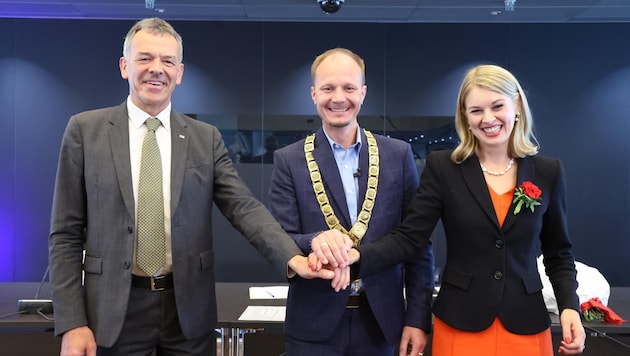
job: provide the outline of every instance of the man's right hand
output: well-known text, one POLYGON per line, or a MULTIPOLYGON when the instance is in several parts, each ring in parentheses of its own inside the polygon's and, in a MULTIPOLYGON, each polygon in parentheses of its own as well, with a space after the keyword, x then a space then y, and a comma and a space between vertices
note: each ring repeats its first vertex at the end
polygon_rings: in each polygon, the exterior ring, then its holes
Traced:
POLYGON ((91 330, 86 326, 82 326, 69 330, 63 334, 61 348, 60 356, 96 356, 96 345, 95 338, 91 330))

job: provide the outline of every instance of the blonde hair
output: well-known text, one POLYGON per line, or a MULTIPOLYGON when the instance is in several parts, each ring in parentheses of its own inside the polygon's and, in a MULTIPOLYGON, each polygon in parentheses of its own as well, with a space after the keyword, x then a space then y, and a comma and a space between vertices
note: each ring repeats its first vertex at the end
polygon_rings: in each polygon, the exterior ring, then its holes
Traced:
POLYGON ((128 32, 125 38, 123 46, 123 56, 127 58, 129 54, 131 46, 131 40, 139 31, 144 30, 153 35, 172 35, 176 40, 179 47, 179 56, 178 60, 181 64, 183 60, 183 40, 179 33, 165 20, 158 18, 147 18, 137 21, 132 28, 128 32))
POLYGON ((361 70, 362 74, 363 84, 365 84, 365 62, 361 57, 350 50, 349 49, 337 47, 337 48, 330 49, 317 56, 313 62, 311 68, 311 73, 312 81, 314 84, 315 73, 319 65, 328 57, 334 54, 344 54, 348 56, 354 60, 359 66, 361 70))
POLYGON ((526 96, 519 82, 510 72, 503 68, 495 65, 478 65, 468 70, 464 78, 458 95, 455 119, 455 127, 461 142, 451 154, 451 160, 456 163, 462 163, 479 149, 479 142, 469 129, 466 113, 465 101, 471 90, 476 87, 493 91, 505 95, 520 104, 520 112, 516 115, 519 119, 515 124, 509 140, 508 155, 512 158, 530 156, 538 153, 539 146, 533 131, 533 120, 526 96))

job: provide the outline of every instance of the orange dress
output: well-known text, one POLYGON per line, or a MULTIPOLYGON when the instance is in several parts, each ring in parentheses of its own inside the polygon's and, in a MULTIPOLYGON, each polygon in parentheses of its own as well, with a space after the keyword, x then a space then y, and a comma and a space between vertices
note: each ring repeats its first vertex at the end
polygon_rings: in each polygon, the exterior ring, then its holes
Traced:
MULTIPOLYGON (((526 335, 515 334, 508 331, 497 316, 491 326, 481 332, 472 332, 455 329, 435 317, 434 322, 432 345, 432 356, 439 356, 554 356, 550 327, 538 334, 526 335)), ((488 186, 496 214, 499 220, 499 224, 502 225, 510 207, 513 196, 513 189, 501 195, 495 192, 488 186)))

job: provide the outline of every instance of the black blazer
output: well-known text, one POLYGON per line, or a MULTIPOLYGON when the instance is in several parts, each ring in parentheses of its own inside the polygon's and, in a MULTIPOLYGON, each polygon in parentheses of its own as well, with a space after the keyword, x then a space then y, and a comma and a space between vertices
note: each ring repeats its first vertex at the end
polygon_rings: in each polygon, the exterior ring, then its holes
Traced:
POLYGON ((436 151, 429 154, 419 187, 402 224, 385 238, 373 243, 359 246, 361 261, 358 269, 359 275, 369 275, 410 256, 428 241, 436 223, 441 218, 445 229, 447 244, 447 259, 442 279, 443 283, 433 308, 434 314, 450 325, 461 330, 478 331, 486 329, 498 315, 508 331, 521 334, 533 334, 544 330, 551 324, 541 291, 542 285, 537 268, 536 258, 542 248, 546 270, 552 283, 560 310, 567 308, 579 310, 576 273, 567 226, 565 211, 565 178, 562 163, 556 159, 537 156, 518 159, 517 185, 529 180, 542 190, 542 205, 536 207, 533 213, 527 208, 515 216, 513 203, 501 228, 499 224, 477 156, 472 156, 461 164, 455 164, 450 159, 451 151, 436 151))

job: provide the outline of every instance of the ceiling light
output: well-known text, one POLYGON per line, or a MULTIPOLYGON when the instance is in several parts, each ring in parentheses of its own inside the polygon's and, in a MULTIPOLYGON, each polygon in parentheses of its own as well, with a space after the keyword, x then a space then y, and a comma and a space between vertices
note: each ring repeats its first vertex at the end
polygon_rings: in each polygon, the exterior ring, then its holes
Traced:
POLYGON ((516 0, 504 0, 505 7, 505 11, 508 12, 514 11, 515 5, 516 0))

